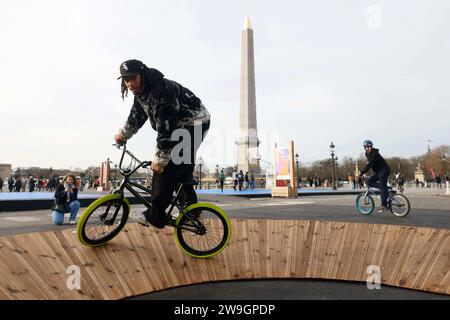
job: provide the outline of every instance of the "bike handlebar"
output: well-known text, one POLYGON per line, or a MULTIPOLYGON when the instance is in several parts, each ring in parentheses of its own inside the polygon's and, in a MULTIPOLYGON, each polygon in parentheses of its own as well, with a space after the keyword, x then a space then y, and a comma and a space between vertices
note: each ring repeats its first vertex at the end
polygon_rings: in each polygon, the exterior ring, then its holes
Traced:
POLYGON ((151 166, 152 161, 141 161, 136 157, 129 151, 126 148, 126 142, 121 142, 123 143, 114 144, 112 145, 116 147, 120 150, 123 150, 121 158, 119 164, 119 168, 121 172, 131 174, 135 172, 139 167, 145 168, 149 166, 151 166), (122 165, 125 153, 127 154, 134 160, 140 164, 133 170, 129 170, 131 169, 123 170, 122 165))

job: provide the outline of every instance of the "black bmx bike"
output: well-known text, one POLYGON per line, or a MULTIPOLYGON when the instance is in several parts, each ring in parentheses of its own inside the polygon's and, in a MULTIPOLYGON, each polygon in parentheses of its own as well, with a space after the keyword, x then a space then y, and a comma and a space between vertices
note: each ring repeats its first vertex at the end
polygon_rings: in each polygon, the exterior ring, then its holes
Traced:
MULTIPOLYGON (((230 241, 231 233, 231 225, 226 213, 219 207, 211 203, 199 202, 189 205, 183 191, 184 186, 197 184, 196 180, 189 181, 179 181, 166 214, 166 225, 174 229, 174 236, 179 247, 188 255, 198 258, 208 258, 216 255, 222 251, 230 241)), ((127 222, 131 209, 129 201, 125 196, 125 189, 129 191, 139 202, 149 208, 152 204, 135 189, 141 189, 146 195, 151 195, 151 190, 145 186, 132 182, 129 178, 140 168, 146 168, 152 165, 150 161, 140 161, 126 148, 126 144, 115 145, 117 148, 123 150, 119 165, 120 173, 123 177, 119 187, 107 195, 101 197, 88 206, 81 216, 77 224, 77 236, 80 242, 87 246, 99 246, 105 244, 119 234, 127 222), (126 168, 121 168, 126 153, 132 158, 131 165, 126 168)))
MULTIPOLYGON (((407 197, 403 194, 398 193, 390 187, 388 187, 388 194, 387 205, 391 213, 398 217, 405 217, 409 214, 411 207, 410 203, 407 197)), ((356 199, 356 207, 358 211, 362 214, 366 215, 370 215, 374 211, 375 207, 375 202, 374 198, 378 198, 381 199, 381 194, 379 188, 373 187, 368 186, 366 192, 359 194, 356 199)))

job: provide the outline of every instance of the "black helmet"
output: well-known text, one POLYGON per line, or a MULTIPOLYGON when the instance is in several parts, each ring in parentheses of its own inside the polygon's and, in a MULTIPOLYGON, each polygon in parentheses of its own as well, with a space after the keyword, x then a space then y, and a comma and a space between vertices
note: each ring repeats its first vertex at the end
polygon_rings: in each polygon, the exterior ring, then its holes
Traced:
POLYGON ((363 143, 363 147, 368 147, 368 146, 372 147, 373 145, 372 141, 370 140, 365 140, 363 143))

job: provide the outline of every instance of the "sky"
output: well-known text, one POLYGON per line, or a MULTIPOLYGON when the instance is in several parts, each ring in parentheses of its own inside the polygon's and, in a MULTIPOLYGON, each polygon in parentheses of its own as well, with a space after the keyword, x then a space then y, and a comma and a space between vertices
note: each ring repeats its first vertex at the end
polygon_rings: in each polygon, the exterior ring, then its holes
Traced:
MULTIPOLYGON (((114 136, 127 118, 132 102, 132 94, 122 102, 118 77, 120 63, 131 58, 138 59, 188 88, 200 98, 211 113, 211 128, 199 152, 204 162, 210 167, 234 165, 238 154, 234 141, 238 133, 240 89, 241 32, 246 15, 250 17, 254 31, 257 120, 263 166, 271 164, 273 144, 285 146, 292 140, 303 164, 330 156, 329 144, 333 141, 338 158, 361 156, 363 140, 371 139, 383 155, 407 157, 424 154, 429 140, 432 147, 450 143, 450 2, 444 0, 314 1, 310 0, 250 1, 165 0, 127 1, 34 1, 16 0, 2 3, 0 14, 0 120, 2 131, 0 142, 0 162, 22 167, 85 168, 98 165, 108 157, 116 163, 121 153, 112 146, 114 136)), ((138 158, 151 160, 154 154, 156 134, 148 123, 128 142, 128 147, 138 158)))

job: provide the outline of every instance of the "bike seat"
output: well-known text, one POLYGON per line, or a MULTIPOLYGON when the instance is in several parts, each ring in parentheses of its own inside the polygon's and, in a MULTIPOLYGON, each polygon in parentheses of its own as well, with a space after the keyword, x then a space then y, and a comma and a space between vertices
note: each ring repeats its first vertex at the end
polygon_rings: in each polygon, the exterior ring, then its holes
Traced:
POLYGON ((198 181, 196 179, 192 178, 185 178, 187 179, 183 179, 178 182, 182 183, 185 186, 191 186, 198 185, 198 181))

